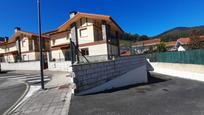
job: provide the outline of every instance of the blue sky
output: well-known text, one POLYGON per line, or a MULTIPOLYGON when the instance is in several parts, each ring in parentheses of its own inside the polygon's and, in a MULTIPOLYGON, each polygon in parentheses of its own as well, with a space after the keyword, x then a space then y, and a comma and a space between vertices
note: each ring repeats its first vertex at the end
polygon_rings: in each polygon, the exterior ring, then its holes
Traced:
MULTIPOLYGON (((179 26, 193 26, 204 25, 204 10, 203 8, 204 0, 41 0, 42 12, 42 31, 44 32, 55 29, 66 21, 69 17, 69 12, 74 10, 76 11, 94 13, 110 15, 115 19, 118 24, 122 27, 124 31, 132 33, 144 34, 149 36, 153 36, 172 28, 179 26)), ((0 3, 1 4, 0 11, 0 36, 11 36, 14 32, 14 27, 19 26, 23 30, 37 33, 37 0, 1 0, 0 3)))

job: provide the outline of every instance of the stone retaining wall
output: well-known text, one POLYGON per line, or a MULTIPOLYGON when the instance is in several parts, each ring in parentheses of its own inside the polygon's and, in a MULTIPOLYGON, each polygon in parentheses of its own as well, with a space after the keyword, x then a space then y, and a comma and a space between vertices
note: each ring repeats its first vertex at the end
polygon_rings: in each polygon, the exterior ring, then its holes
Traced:
MULTIPOLYGON (((131 56, 127 57, 120 57, 113 61, 109 61, 94 63, 86 64, 72 65, 73 71, 74 82, 76 86, 75 93, 76 93, 90 89, 100 85, 109 81, 117 77, 126 73, 127 72, 139 67, 144 66, 146 67, 146 60, 144 56, 131 56)), ((136 72, 135 74, 137 74, 136 72)), ((146 77, 145 75, 144 77, 146 77)))

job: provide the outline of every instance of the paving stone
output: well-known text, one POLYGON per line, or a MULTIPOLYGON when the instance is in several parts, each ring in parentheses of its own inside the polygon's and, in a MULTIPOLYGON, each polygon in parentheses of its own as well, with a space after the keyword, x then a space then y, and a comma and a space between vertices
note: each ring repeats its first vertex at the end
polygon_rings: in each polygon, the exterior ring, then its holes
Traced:
MULTIPOLYGON (((53 78, 53 79, 57 81, 52 81, 51 79, 51 83, 48 83, 47 87, 53 86, 57 86, 55 88, 51 88, 46 90, 40 90, 35 93, 21 105, 11 114, 14 115, 60 115, 63 109, 63 111, 64 115, 67 115, 69 107, 70 100, 66 100, 66 99, 68 95, 66 94, 72 90, 68 88, 64 89, 60 89, 57 87, 64 85, 69 84, 70 80, 69 82, 65 80, 66 78, 67 79, 66 75, 64 73, 64 79, 59 79, 53 78), (65 102, 68 101, 69 101, 69 102, 65 102)), ((54 77, 60 77, 58 75, 54 77)), ((68 98, 71 98, 71 94, 70 97, 68 98)))

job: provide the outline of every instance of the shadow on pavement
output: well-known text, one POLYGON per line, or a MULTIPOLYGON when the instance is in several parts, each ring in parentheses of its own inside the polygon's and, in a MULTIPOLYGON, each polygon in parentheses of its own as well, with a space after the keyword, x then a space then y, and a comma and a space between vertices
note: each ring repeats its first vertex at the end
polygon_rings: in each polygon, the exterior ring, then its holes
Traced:
POLYGON ((0 74, 5 74, 9 72, 12 72, 12 70, 6 70, 8 71, 3 70, 5 71, 0 71, 0 74))
MULTIPOLYGON (((143 83, 135 84, 123 87, 115 88, 108 90, 103 91, 95 93, 87 94, 86 95, 93 95, 97 94, 106 93, 111 93, 123 90, 127 90, 134 87, 142 86, 156 83, 164 82, 169 80, 171 79, 166 79, 158 77, 155 77, 155 75, 150 73, 150 72, 147 73, 148 77, 148 82, 147 83, 143 83)), ((86 96, 84 95, 82 95, 80 96, 86 96)))

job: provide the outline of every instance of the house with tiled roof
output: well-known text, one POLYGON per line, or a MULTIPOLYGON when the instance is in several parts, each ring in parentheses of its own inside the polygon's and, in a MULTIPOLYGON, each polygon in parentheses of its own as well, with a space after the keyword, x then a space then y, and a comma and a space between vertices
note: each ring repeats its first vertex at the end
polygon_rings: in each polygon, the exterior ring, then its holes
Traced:
POLYGON ((200 36, 195 40, 193 40, 193 39, 189 37, 183 38, 179 38, 176 43, 176 47, 178 51, 186 51, 189 47, 189 45, 195 43, 193 42, 198 42, 203 43, 204 41, 204 36, 200 36))
MULTIPOLYGON (((9 40, 2 43, 0 47, 1 61, 12 63, 12 62, 31 61, 35 61, 39 60, 40 56, 39 55, 39 42, 38 35, 30 32, 26 32, 21 30, 20 28, 16 28, 13 36, 9 38, 9 40)), ((42 36, 43 51, 45 52, 49 51, 49 38, 46 36, 42 36)))
POLYGON ((178 41, 171 41, 169 42, 165 42, 166 47, 167 51, 176 51, 176 42, 178 41))
POLYGON ((52 31, 43 34, 50 36, 50 60, 55 61, 69 61, 72 59, 71 58, 76 60, 78 61, 75 56, 75 53, 77 56, 78 54, 80 59, 84 57, 86 57, 89 61, 94 60, 100 59, 105 60, 116 57, 120 55, 119 43, 119 39, 123 36, 123 31, 120 27, 111 17, 106 15, 94 14, 78 12, 72 12, 71 11, 69 20, 67 21, 56 29, 52 31), (71 52, 70 48, 74 48, 75 52, 71 52), (74 57, 70 57, 73 56, 70 54, 74 54, 74 57), (92 58, 95 57, 97 58, 92 58))
POLYGON ((136 54, 141 54, 151 49, 154 50, 156 49, 158 44, 160 44, 161 41, 160 38, 157 38, 153 39, 147 40, 135 42, 132 46, 133 49, 136 54))

